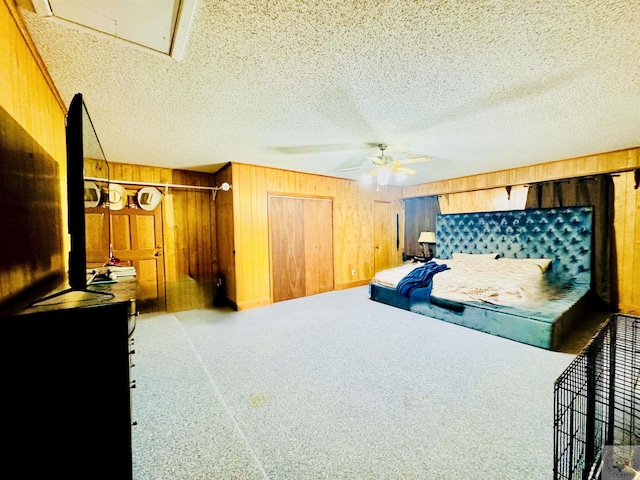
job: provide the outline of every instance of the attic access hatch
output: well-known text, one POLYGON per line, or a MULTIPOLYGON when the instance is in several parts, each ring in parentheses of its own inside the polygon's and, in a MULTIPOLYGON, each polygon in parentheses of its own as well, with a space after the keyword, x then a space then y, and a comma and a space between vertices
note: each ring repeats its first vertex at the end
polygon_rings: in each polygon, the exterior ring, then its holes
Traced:
POLYGON ((89 2, 78 0, 31 0, 36 13, 43 17, 50 17, 114 37, 170 56, 177 61, 181 60, 195 9, 196 0, 93 0, 89 2))

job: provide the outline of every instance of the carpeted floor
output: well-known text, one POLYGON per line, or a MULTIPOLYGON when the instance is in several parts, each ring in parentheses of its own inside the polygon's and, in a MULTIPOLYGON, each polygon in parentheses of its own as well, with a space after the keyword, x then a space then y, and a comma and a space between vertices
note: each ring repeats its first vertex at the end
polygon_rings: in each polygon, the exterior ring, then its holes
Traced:
POLYGON ((370 301, 366 286, 278 303, 267 307, 238 312, 221 309, 141 316, 134 334, 136 355, 132 376, 137 384, 132 397, 134 480, 185 479, 464 479, 471 478, 547 480, 552 477, 553 445, 553 382, 574 358, 573 354, 546 351, 370 301))

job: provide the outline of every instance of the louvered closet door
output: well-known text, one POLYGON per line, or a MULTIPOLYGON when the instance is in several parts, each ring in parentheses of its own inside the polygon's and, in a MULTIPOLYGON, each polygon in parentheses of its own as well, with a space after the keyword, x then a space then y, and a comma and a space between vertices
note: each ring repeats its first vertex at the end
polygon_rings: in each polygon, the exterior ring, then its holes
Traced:
POLYGON ((274 302, 292 299, 333 290, 333 238, 332 201, 328 199, 318 199, 276 196, 269 196, 270 237, 271 247, 272 297, 274 302))

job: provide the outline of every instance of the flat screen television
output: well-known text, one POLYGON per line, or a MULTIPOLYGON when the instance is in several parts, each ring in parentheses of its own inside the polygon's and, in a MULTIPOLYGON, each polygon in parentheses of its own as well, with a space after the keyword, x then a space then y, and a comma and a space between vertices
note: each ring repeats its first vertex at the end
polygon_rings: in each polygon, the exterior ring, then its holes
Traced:
POLYGON ((70 236, 69 266, 68 275, 69 286, 73 289, 83 290, 87 288, 86 269, 86 245, 84 201, 84 148, 83 144, 85 108, 82 95, 78 92, 72 100, 69 108, 65 126, 66 132, 67 156, 67 192, 68 214, 68 232, 70 236))
MULTIPOLYGON (((65 123, 67 154, 67 196, 68 230, 70 237, 70 248, 68 260, 68 278, 69 288, 37 301, 33 305, 64 295, 70 292, 84 292, 92 294, 113 296, 111 294, 88 290, 87 271, 87 247, 85 213, 85 203, 86 199, 84 167, 86 158, 101 164, 101 170, 106 173, 106 177, 100 186, 102 190, 108 190, 108 164, 84 102, 82 94, 78 93, 73 97, 68 110, 65 123)), ((109 258, 109 254, 105 251, 105 259, 109 258)))
MULTIPOLYGON (((86 188, 84 171, 85 161, 89 161, 93 164, 97 164, 105 178, 103 182, 92 182, 104 196, 108 196, 109 167, 81 93, 76 93, 71 102, 66 120, 67 166, 68 224, 70 237, 69 270, 68 274, 69 284, 72 289, 85 290, 87 286, 87 247, 85 206, 93 200, 90 196, 96 194, 93 190, 86 188)), ((109 258, 108 239, 102 243, 106 246, 102 256, 106 262, 109 258)), ((107 208, 104 203, 102 207, 107 208)), ((93 246, 92 251, 97 247, 93 246)))

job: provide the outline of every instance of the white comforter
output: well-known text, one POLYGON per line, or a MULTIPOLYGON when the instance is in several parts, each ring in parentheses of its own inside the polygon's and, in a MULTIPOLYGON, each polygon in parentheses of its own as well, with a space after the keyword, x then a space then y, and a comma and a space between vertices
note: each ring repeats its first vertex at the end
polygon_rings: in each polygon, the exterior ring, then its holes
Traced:
MULTIPOLYGON (((445 263, 451 269, 436 274, 433 278, 433 285, 432 296, 458 301, 478 301, 492 304, 520 306, 531 305, 545 297, 546 293, 543 268, 534 261, 501 258, 491 260, 475 261, 455 259, 440 260, 434 259, 436 263, 445 263)), ((395 288, 402 278, 414 269, 423 264, 417 263, 411 263, 377 273, 372 282, 395 288)))

